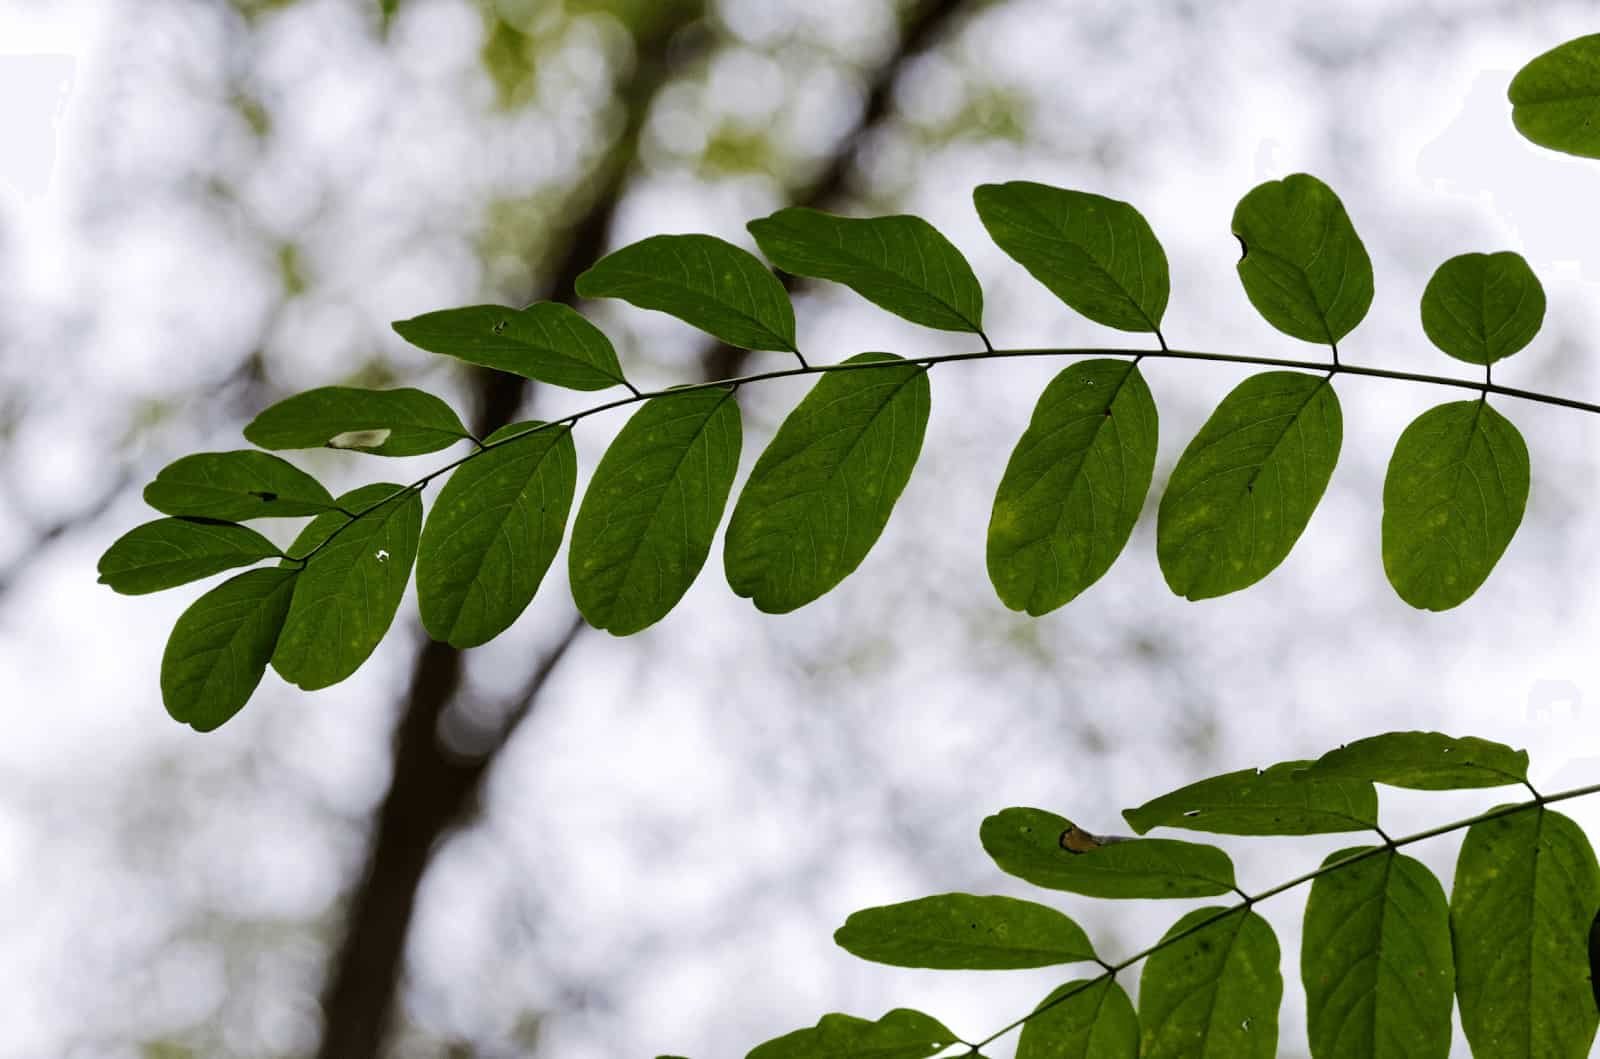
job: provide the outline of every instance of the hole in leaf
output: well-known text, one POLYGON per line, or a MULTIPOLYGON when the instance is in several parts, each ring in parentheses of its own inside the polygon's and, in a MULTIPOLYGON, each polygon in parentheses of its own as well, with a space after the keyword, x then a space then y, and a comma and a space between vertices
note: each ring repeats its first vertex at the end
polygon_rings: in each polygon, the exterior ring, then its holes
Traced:
POLYGON ((497 335, 502 334, 507 327, 508 321, 503 318, 492 326, 492 332, 497 335))
POLYGON ((1242 236, 1234 233, 1236 239, 1239 243, 1241 250, 1241 255, 1239 261, 1242 262, 1248 257, 1248 246, 1242 236))
POLYGON ((384 444, 393 432, 389 428, 356 430, 339 433, 326 442, 326 446, 335 449, 369 449, 376 448, 384 444))
POLYGON ((256 491, 252 490, 250 494, 265 502, 270 502, 278 500, 278 496, 275 492, 267 491, 256 491))

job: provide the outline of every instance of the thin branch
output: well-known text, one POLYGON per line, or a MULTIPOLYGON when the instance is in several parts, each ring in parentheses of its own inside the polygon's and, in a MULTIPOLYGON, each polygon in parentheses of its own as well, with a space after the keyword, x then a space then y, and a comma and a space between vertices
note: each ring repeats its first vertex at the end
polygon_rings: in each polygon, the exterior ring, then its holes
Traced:
POLYGON ((118 500, 132 479, 130 471, 125 466, 118 473, 112 482, 87 504, 72 514, 44 525, 33 527, 30 542, 20 549, 16 559, 0 567, 0 597, 5 596, 23 569, 38 559, 39 553, 80 528, 97 520, 118 500))
MULTIPOLYGON (((503 437, 431 471, 402 488, 357 512, 358 519, 402 496, 421 489, 440 476, 492 450, 554 427, 568 429, 585 418, 659 397, 716 388, 738 388, 755 383, 801 376, 902 367, 913 362, 929 367, 942 363, 1040 357, 1127 357, 1139 360, 1148 358, 1274 366, 1326 373, 1329 378, 1340 374, 1475 390, 1485 398, 1491 394, 1600 414, 1600 404, 1481 381, 1340 363, 1168 349, 1154 351, 1114 348, 1019 348, 997 349, 913 357, 901 360, 854 362, 789 368, 644 392, 636 392, 503 437)), ((299 559, 309 559, 337 537, 350 523, 342 524, 299 559)))
POLYGON ((1391 840, 1382 845, 1369 847, 1322 865, 1316 869, 1244 898, 1240 903, 1222 909, 1115 964, 1096 977, 1079 982, 1076 987, 1042 1004, 1029 1013, 1016 1019, 976 1043, 975 1048, 980 1049, 1075 995, 1151 956, 1184 940, 1226 918, 1248 909, 1255 904, 1355 864, 1415 843, 1530 810, 1540 809, 1549 804, 1600 793, 1600 784, 1592 784, 1520 803, 1498 807, 1474 816, 1391 840))

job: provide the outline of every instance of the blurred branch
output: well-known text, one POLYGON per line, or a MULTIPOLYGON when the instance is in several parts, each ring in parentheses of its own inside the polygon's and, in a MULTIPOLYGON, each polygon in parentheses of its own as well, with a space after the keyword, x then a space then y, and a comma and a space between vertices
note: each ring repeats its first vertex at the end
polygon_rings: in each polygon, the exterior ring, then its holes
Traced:
POLYGON ((37 561, 41 553, 76 530, 98 520, 120 497, 131 481, 131 475, 125 467, 101 491, 93 500, 73 514, 42 525, 30 527, 31 540, 19 552, 15 559, 0 567, 0 601, 7 594, 23 569, 37 561))
MULTIPOLYGON (((379 1055, 389 1023, 417 892, 434 847, 452 826, 469 815, 483 776, 513 725, 483 754, 465 758, 450 753, 439 738, 439 724, 462 686, 462 653, 446 644, 429 641, 416 657, 395 735, 391 786, 379 810, 367 860, 350 903, 346 934, 335 956, 323 999, 324 1023, 320 1059, 362 1059, 379 1055)), ((618 90, 627 114, 624 130, 589 181, 597 190, 588 208, 568 234, 568 243, 549 293, 554 300, 573 301, 576 277, 601 255, 652 100, 672 73, 673 38, 699 16, 691 5, 675 5, 673 18, 656 21, 636 41, 638 58, 630 78, 618 90)), ((476 374, 477 431, 481 437, 512 421, 525 398, 527 382, 520 377, 485 371, 476 374)), ((515 719, 528 712, 544 682, 575 638, 583 622, 576 618, 541 663, 515 719)))
MULTIPOLYGON (((350 905, 347 933, 335 960, 324 998, 325 1023, 320 1059, 361 1059, 379 1054, 390 1017, 418 889, 434 849, 452 829, 468 824, 477 810, 483 780, 520 722, 535 710, 546 683, 586 626, 576 616, 519 693, 505 705, 500 735, 481 753, 466 757, 454 754, 439 740, 439 725, 462 687, 461 652, 444 644, 429 642, 417 656, 395 740, 393 779, 378 816, 368 858, 350 905)), ((695 14, 680 7, 681 20, 661 20, 638 43, 639 64, 621 94, 628 114, 624 131, 590 183, 596 189, 589 207, 568 234, 568 244, 546 295, 553 301, 574 302, 576 278, 607 250, 613 219, 623 196, 651 101, 677 64, 676 40, 695 14)), ((901 43, 876 71, 859 119, 815 178, 793 197, 796 203, 817 206, 833 203, 846 191, 860 147, 890 114, 894 86, 907 63, 933 43, 967 4, 964 0, 937 0, 919 5, 904 25, 901 43)), ((526 397, 525 379, 484 372, 478 383, 480 437, 512 421, 526 397)), ((703 373, 710 379, 735 374, 747 352, 713 344, 701 356, 703 373)))

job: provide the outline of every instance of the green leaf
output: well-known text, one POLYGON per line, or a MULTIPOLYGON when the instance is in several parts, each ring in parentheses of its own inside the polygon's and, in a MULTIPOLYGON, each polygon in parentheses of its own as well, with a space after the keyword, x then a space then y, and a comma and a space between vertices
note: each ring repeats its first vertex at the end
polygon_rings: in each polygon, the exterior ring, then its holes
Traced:
POLYGON ((1122 988, 1112 978, 1102 977, 1097 979, 1072 981, 1056 989, 1035 1010, 1039 1012, 1023 1025, 1015 1059, 1137 1059, 1139 1043, 1139 1021, 1133 1005, 1122 988))
POLYGON ((179 618, 168 641, 162 661, 160 680, 164 705, 173 718, 202 732, 214 730, 235 715, 247 702, 263 676, 288 613, 298 570, 281 567, 247 571, 234 577, 197 599, 179 618))
POLYGON ((164 518, 140 525, 117 539, 98 561, 99 582, 122 594, 145 594, 181 585, 228 569, 244 566, 281 554, 277 547, 255 531, 233 523, 173 518, 164 518))
POLYGON ((381 641, 396 613, 415 558, 422 519, 422 503, 418 493, 410 490, 395 498, 402 486, 377 482, 354 490, 338 498, 341 506, 356 513, 380 504, 354 523, 338 512, 323 513, 306 526, 289 550, 291 555, 302 558, 320 546, 301 571, 272 663, 281 676, 304 690, 315 690, 340 682, 355 672, 381 641))
POLYGON ((350 449, 384 456, 409 456, 434 452, 471 436, 448 405, 434 395, 412 388, 376 390, 331 386, 296 394, 269 407, 244 428, 244 437, 262 448, 279 450, 327 447, 350 449))
POLYGON ((1196 910, 1183 917, 1166 935, 1167 940, 1191 930, 1195 932, 1149 956, 1140 979, 1141 1058, 1148 1059, 1272 1059, 1276 1054, 1279 1009, 1282 993, 1279 947, 1271 927, 1256 913, 1243 909, 1226 910, 1214 907, 1196 910))
POLYGON ((1265 770, 1245 769, 1199 781, 1122 813, 1126 820, 1140 835, 1159 825, 1213 833, 1248 835, 1303 835, 1368 830, 1377 824, 1377 794, 1370 781, 1300 774, 1309 762, 1295 761, 1274 765, 1265 770))
POLYGON ((462 649, 487 643, 510 626, 531 602, 560 545, 576 486, 576 453, 569 425, 551 429, 535 421, 504 426, 485 440, 492 447, 459 467, 441 490, 422 533, 417 566, 418 603, 424 626, 433 638, 462 649))
POLYGON ((666 312, 734 346, 755 350, 795 351, 795 315, 787 293, 776 277, 751 253, 709 234, 656 235, 608 254, 578 278, 575 290, 585 298, 616 297, 642 308, 666 312))
POLYGON ((1235 209, 1231 226, 1244 251, 1236 267, 1251 303, 1269 323, 1286 334, 1310 342, 1335 345, 1361 322, 1370 307, 1374 291, 1371 261, 1338 196, 1325 184, 1305 173, 1261 184, 1246 194, 1235 209))
POLYGON ((1158 514, 1157 547, 1162 573, 1173 592, 1194 601, 1242 590, 1264 578, 1288 556, 1322 497, 1338 459, 1342 438, 1342 413, 1329 379, 1304 373, 1275 371, 1251 376, 1229 393, 1185 450, 1169 480, 1158 514))
POLYGON ((1415 608, 1442 611, 1462 604, 1484 583, 1520 526, 1530 489, 1531 471, 1527 447, 1516 427, 1481 399, 1447 403, 1426 411, 1409 425, 1398 440, 1385 478, 1382 549, 1385 572, 1399 596, 1415 608))
POLYGON ((1027 968, 1095 960, 1092 944, 1078 924, 1054 908, 1009 897, 951 893, 854 912, 834 935, 835 943, 859 958, 897 966, 981 970, 1027 968))
POLYGON ((1600 81, 1600 34, 1591 34, 1568 41, 1534 58, 1517 73, 1508 88, 1514 126, 1525 138, 1542 147, 1584 157, 1600 157, 1600 81))
POLYGON ((974 192, 974 202, 982 222, 997 245, 1075 311, 1097 323, 1125 331, 1157 332, 1169 298, 1168 264, 1163 250, 1145 218, 1127 202, 1031 182, 980 185, 974 192))
POLYGON ((746 1059, 924 1059, 957 1042, 958 1038, 937 1020, 920 1012, 908 1009, 894 1009, 875 1022, 841 1014, 825 1014, 814 1027, 798 1030, 760 1045, 747 1054, 746 1059))
POLYGON ((1235 886, 1234 866, 1225 852, 1215 847, 1167 839, 1137 839, 1113 843, 1079 854, 1063 848, 1060 837, 1074 825, 1064 817, 1034 808, 1008 808, 985 819, 980 829, 981 845, 1003 871, 1038 886, 1100 898, 1188 898, 1214 896, 1230 892, 1235 886))
POLYGON ((1528 752, 1474 737, 1453 737, 1435 732, 1408 731, 1388 733, 1352 742, 1326 754, 1311 765, 1306 776, 1341 776, 1419 790, 1437 790, 1491 787, 1524 782, 1529 762, 1528 752))
POLYGON ((1463 1027, 1473 1054, 1504 1059, 1578 1059, 1589 1055, 1597 1024, 1597 1011, 1588 981, 1590 966, 1585 943, 1596 907, 1600 907, 1600 867, 1585 834, 1571 819, 1541 806, 1481 822, 1468 829, 1457 863, 1450 911, 1456 958, 1457 990, 1463 1027))
POLYGON ((1536 275, 1521 256, 1510 251, 1491 254, 1471 253, 1450 258, 1436 270, 1425 289, 1421 303, 1422 326, 1431 341, 1446 354, 1469 363, 1489 364, 1522 350, 1540 330, 1546 310, 1546 295, 1536 275))
POLYGON ((590 624, 619 636, 633 634, 659 621, 681 600, 705 564, 737 472, 742 442, 739 408, 732 389, 708 389, 666 395, 648 400, 623 428, 597 467, 574 524, 569 564, 572 593, 580 611, 590 624))
POLYGON ((478 305, 432 312, 391 324, 403 339, 425 350, 554 385, 577 390, 600 390, 625 381, 614 347, 604 333, 573 309, 560 303, 541 302, 520 310, 494 305, 478 305))
POLYGON ((1132 362, 1103 359, 1075 363, 1056 376, 1042 394, 1028 427, 1012 454, 994 500, 987 542, 987 570, 1000 598, 1010 608, 1038 616, 1064 605, 1100 578, 1119 556, 1134 528, 1148 492, 1157 451, 1157 409, 1142 375, 1132 362))
POLYGON ((738 595, 751 598, 760 610, 774 614, 792 611, 831 590, 860 564, 882 531, 918 457, 929 414, 930 395, 925 368, 887 353, 862 353, 846 364, 882 363, 888 366, 828 372, 786 419, 758 461, 735 506, 726 535, 724 558, 727 581, 738 595))
POLYGON ((317 480, 281 458, 254 449, 187 455, 164 467, 142 493, 146 503, 165 514, 236 522, 265 517, 298 517, 318 514, 332 508, 333 498, 317 480))
POLYGON ((981 332, 983 292, 966 259, 954 245, 925 220, 908 214, 856 220, 802 207, 790 207, 747 225, 763 253, 776 267, 792 275, 829 280, 844 284, 879 306, 917 324, 948 331, 981 332))
MULTIPOLYGON (((1304 919, 1301 972, 1306 991, 1311 1052, 1318 1059, 1445 1059, 1450 1053, 1454 978, 1448 904, 1441 884, 1422 863, 1387 849, 1319 876, 1312 884, 1304 919)), ((1359 847, 1334 853, 1324 861, 1324 867, 1373 848, 1359 847)))

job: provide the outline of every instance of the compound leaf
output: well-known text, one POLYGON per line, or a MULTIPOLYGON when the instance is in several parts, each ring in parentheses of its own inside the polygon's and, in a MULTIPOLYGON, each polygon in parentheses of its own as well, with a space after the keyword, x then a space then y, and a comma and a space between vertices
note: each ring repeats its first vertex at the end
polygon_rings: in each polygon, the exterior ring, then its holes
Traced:
POLYGON ((1310 342, 1334 345, 1360 323, 1370 307, 1374 291, 1371 262, 1339 198, 1326 184, 1308 174, 1293 174, 1281 180, 1263 183, 1246 194, 1235 209, 1231 226, 1244 251, 1236 267, 1251 303, 1268 322, 1286 334, 1310 342))
POLYGON ((1584 157, 1600 157, 1600 33, 1570 40, 1534 58, 1517 73, 1508 88, 1514 126, 1525 138, 1542 147, 1584 157))
POLYGON ((877 305, 917 324, 948 331, 981 332, 983 292, 966 259, 936 228, 918 216, 898 215, 861 219, 842 217, 803 207, 789 207, 746 226, 765 255, 779 269, 790 274, 840 282, 877 305))
POLYGON ((1296 372, 1273 371, 1250 376, 1227 395, 1183 453, 1170 478, 1159 508, 1157 530, 1158 557, 1165 580, 1174 593, 1195 601, 1245 589, 1265 577, 1285 559, 1307 525, 1331 478, 1342 443, 1342 415, 1337 397, 1327 378, 1296 372))
POLYGON ((441 491, 421 535, 417 569, 418 603, 424 626, 433 638, 461 648, 484 644, 508 628, 531 602, 560 545, 576 486, 576 453, 569 426, 550 428, 536 421, 506 425, 486 439, 489 449, 457 468, 441 491))
POLYGON ((296 394, 267 408, 243 429, 246 439, 266 449, 301 449, 327 446, 385 456, 410 456, 434 452, 471 436, 454 412, 437 396, 412 388, 381 390, 329 386, 296 394))
POLYGON ((642 308, 666 312, 734 346, 755 350, 795 351, 795 320, 788 294, 775 276, 753 254, 709 234, 655 235, 608 254, 578 278, 575 290, 584 297, 616 297, 642 308))
POLYGON ((1121 553, 1136 523, 1150 485, 1157 449, 1157 409, 1142 375, 1132 362, 1103 359, 1075 363, 1056 376, 1042 394, 1028 427, 1011 456, 995 498, 987 539, 987 567, 999 597, 1008 607, 1038 616, 1066 604, 1101 577, 1121 553))
POLYGON ((162 662, 160 681, 164 705, 173 718, 202 732, 214 730, 235 715, 244 706, 260 682, 283 627, 299 571, 280 567, 247 571, 232 578, 200 597, 180 616, 167 643, 162 662))
POLYGON ((1123 988, 1108 976, 1095 979, 1069 982, 1053 991, 1036 1009, 1037 1013, 1022 1027, 1015 1059, 1137 1059, 1139 1043, 1139 1019, 1123 988))
POLYGON ((1094 960, 1095 955, 1089 939, 1077 923, 1053 908, 1016 898, 952 893, 854 912, 834 934, 835 943, 859 958, 897 966, 948 969, 1016 969, 1094 960))
POLYGON ((887 353, 862 353, 846 364, 880 363, 887 366, 828 372, 787 418, 757 462, 732 512, 726 536, 724 558, 727 581, 738 595, 750 598, 760 610, 771 613, 790 612, 831 590, 860 564, 883 530, 918 458, 931 406, 926 368, 887 353))
POLYGON ((936 1019, 912 1009, 894 1009, 875 1022, 843 1014, 825 1014, 814 1027, 798 1030, 760 1045, 747 1054, 746 1059, 924 1059, 957 1042, 958 1038, 936 1019))
POLYGON ((1146 1059, 1272 1059, 1276 1054, 1279 1009, 1282 993, 1279 946, 1271 927, 1258 914, 1243 908, 1228 910, 1212 907, 1189 912, 1167 934, 1165 940, 1194 931, 1148 957, 1140 979, 1141 1058, 1146 1059))
POLYGON ((1324 868, 1361 853, 1369 855, 1321 875, 1313 882, 1304 917, 1301 971, 1306 992, 1311 1053, 1317 1059, 1443 1059, 1450 1053, 1454 971, 1448 904, 1441 884, 1422 863, 1388 849, 1359 847, 1334 853, 1325 860, 1324 868))
POLYGON ((1409 731, 1388 733, 1359 740, 1324 754, 1307 769, 1308 776, 1340 776, 1412 789, 1431 790, 1479 788, 1521 783, 1527 778, 1528 752, 1474 737, 1453 737, 1435 732, 1409 731))
POLYGON ((140 525, 121 536, 101 557, 98 565, 99 581, 117 592, 132 595, 149 593, 188 583, 228 569, 244 566, 281 554, 278 548, 254 530, 233 523, 166 517, 140 525))
POLYGON ((1368 830, 1377 824, 1377 794, 1371 782, 1341 777, 1320 777, 1303 773, 1308 761, 1279 763, 1264 770, 1246 769, 1198 781, 1122 814, 1140 835, 1159 825, 1215 833, 1246 835, 1302 835, 1368 830))
POLYGON ((1382 551, 1386 575, 1400 597, 1415 608, 1441 611, 1465 602, 1484 583, 1520 526, 1530 487, 1531 471, 1527 447, 1518 429, 1483 400, 1451 402, 1426 411, 1402 432, 1388 467, 1383 494, 1382 551))
POLYGON ((1491 254, 1471 253, 1452 257, 1439 266, 1427 284, 1421 302, 1421 323, 1430 340, 1446 354, 1473 364, 1490 364, 1523 349, 1540 330, 1546 310, 1546 295, 1536 275, 1521 256, 1510 251, 1491 254))
POLYGON ((1214 896, 1230 892, 1235 886, 1234 868, 1227 854, 1216 847, 1168 839, 1134 839, 1107 844, 1078 854, 1063 847, 1061 836, 1074 826, 1071 821, 1056 814, 1033 808, 1008 808, 983 820, 979 833, 984 849, 1002 870, 1035 885, 1100 898, 1188 898, 1214 896))
POLYGON ((418 493, 393 484, 376 482, 340 496, 339 505, 349 511, 368 513, 353 522, 340 512, 328 512, 310 521, 288 551, 297 558, 309 557, 298 578, 283 630, 272 657, 272 665, 285 679, 306 691, 333 685, 353 674, 378 645, 393 620, 415 559, 422 519, 422 503, 418 493))
POLYGON ((606 335, 570 306, 546 301, 519 310, 495 305, 479 305, 436 311, 391 324, 403 339, 425 350, 565 388, 588 391, 604 389, 625 381, 615 350, 606 335))
POLYGON ((1032 182, 1018 181, 978 186, 973 195, 982 222, 998 246, 1075 311, 1097 323, 1124 331, 1157 332, 1169 298, 1170 283, 1166 255, 1149 225, 1136 208, 1123 201, 1032 182))
POLYGON ((1474 1054, 1509 1059, 1581 1059, 1589 1054, 1596 1030, 1597 1012, 1588 979, 1591 970, 1585 944, 1595 909, 1600 906, 1600 866, 1582 829, 1567 817, 1541 806, 1482 821, 1469 828, 1458 858, 1452 897, 1451 924, 1456 956, 1456 985, 1463 1028, 1474 1054))
POLYGON ((277 456, 251 449, 187 455, 164 467, 142 493, 146 503, 164 514, 234 522, 265 517, 297 517, 315 515, 332 508, 333 499, 325 487, 310 475, 277 456))
POLYGON ((590 624, 621 636, 638 632, 664 617, 687 592, 707 558, 737 471, 742 442, 740 413, 732 389, 710 389, 663 395, 647 401, 622 429, 596 469, 574 523, 569 561, 572 591, 579 610, 590 624))

